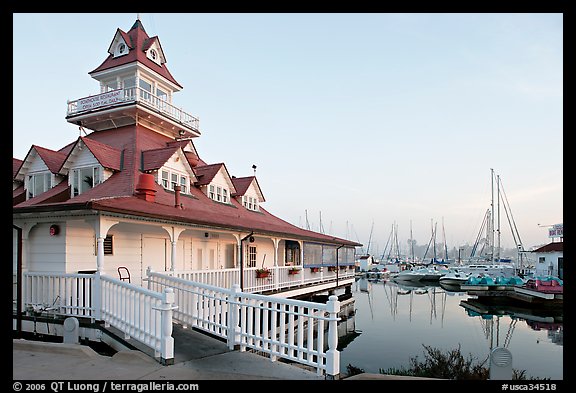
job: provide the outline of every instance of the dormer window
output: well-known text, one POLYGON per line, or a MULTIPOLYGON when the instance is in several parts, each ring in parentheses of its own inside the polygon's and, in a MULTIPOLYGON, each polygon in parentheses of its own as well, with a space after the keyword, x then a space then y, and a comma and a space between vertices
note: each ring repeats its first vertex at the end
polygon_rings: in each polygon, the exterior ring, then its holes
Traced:
POLYGON ((33 198, 50 189, 52 185, 51 184, 51 173, 47 172, 40 173, 32 174, 28 175, 27 190, 27 199, 33 198))
POLYGON ((77 168, 72 170, 70 177, 70 182, 72 190, 72 197, 77 196, 91 189, 97 185, 101 183, 102 175, 100 166, 91 166, 89 167, 77 168))
POLYGON ((157 53, 153 48, 150 52, 150 53, 152 60, 156 61, 157 59, 157 53))
POLYGON ((128 48, 124 42, 119 42, 114 52, 114 57, 117 57, 122 56, 128 53, 128 48))
POLYGON ((160 184, 166 189, 174 191, 175 187, 176 186, 180 185, 181 189, 181 193, 189 194, 189 188, 188 186, 189 182, 189 177, 186 175, 180 173, 167 170, 161 170, 160 177, 158 183, 160 184))
POLYGON ((258 201, 257 199, 250 196, 243 196, 242 199, 243 206, 248 210, 257 211, 259 210, 258 205, 258 201))
POLYGON ((208 194, 209 198, 215 201, 228 204, 229 202, 229 191, 228 189, 221 186, 211 184, 210 186, 209 184, 209 190, 208 194))

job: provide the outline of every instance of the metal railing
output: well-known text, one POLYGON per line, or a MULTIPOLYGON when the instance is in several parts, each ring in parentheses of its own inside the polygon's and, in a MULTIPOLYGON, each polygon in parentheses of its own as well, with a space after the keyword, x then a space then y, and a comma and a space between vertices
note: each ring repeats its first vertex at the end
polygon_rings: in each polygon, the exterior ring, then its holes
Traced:
POLYGON ((181 124, 195 130, 199 130, 199 119, 176 107, 165 100, 139 87, 131 87, 107 92, 74 100, 68 101, 67 117, 91 111, 97 109, 101 109, 127 103, 134 102, 141 103, 157 112, 167 116, 181 124))

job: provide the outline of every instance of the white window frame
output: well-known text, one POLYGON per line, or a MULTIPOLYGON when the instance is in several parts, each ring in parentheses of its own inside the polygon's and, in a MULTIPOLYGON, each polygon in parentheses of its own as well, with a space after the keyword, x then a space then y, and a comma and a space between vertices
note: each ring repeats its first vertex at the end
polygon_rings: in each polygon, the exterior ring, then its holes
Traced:
POLYGON ((251 244, 247 246, 246 251, 246 267, 256 267, 257 259, 257 249, 256 245, 251 244))
POLYGON ((229 190, 225 187, 220 185, 210 184, 208 188, 207 196, 211 199, 217 202, 222 203, 229 204, 229 190))
POLYGON ((52 188, 52 174, 49 172, 39 172, 35 173, 28 174, 27 195, 27 199, 29 199, 37 196, 44 192, 45 192, 52 188), (42 187, 42 191, 37 192, 36 187, 36 182, 41 182, 42 187))
POLYGON ((71 190, 71 197, 77 196, 93 188, 102 183, 103 174, 102 167, 98 165, 87 166, 74 168, 70 170, 71 176, 70 180, 71 190), (92 183, 90 187, 85 186, 86 182, 80 178, 82 172, 87 169, 92 171, 92 183), (75 191, 77 185, 77 192, 75 191))
POLYGON ((242 199, 242 203, 245 208, 252 211, 258 211, 258 199, 250 196, 243 196, 242 199))
POLYGON ((181 185, 181 193, 189 194, 189 186, 188 188, 189 181, 189 176, 180 172, 174 171, 167 169, 161 169, 158 178, 158 184, 162 186, 165 189, 169 190, 174 191, 174 185, 181 185), (176 179, 173 178, 176 176, 176 179))

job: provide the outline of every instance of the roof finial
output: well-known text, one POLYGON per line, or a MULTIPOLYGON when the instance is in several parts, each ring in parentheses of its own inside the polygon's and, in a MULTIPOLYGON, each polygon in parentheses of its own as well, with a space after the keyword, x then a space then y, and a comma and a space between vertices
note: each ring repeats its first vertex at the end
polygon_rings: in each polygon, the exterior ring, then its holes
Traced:
POLYGON ((257 166, 256 165, 252 165, 252 168, 254 172, 254 177, 256 173, 256 171, 257 166))
POLYGON ((137 13, 137 20, 140 21, 141 21, 140 18, 140 13, 137 13))

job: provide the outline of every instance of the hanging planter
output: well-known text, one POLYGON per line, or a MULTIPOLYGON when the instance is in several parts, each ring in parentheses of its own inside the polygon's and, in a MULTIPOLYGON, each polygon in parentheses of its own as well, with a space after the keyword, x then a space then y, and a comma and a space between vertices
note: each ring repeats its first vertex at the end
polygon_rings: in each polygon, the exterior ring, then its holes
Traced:
POLYGON ((336 271, 336 267, 334 266, 329 266, 328 269, 329 272, 333 272, 336 271))
POLYGON ((312 273, 315 273, 320 272, 320 267, 311 267, 310 269, 312 273))
POLYGON ((263 269, 257 269, 256 272, 256 277, 259 278, 267 278, 270 274, 270 270, 266 268, 261 268, 263 269))
POLYGON ((299 268, 293 267, 295 268, 291 268, 288 270, 288 274, 291 275, 299 274, 300 270, 299 268))

